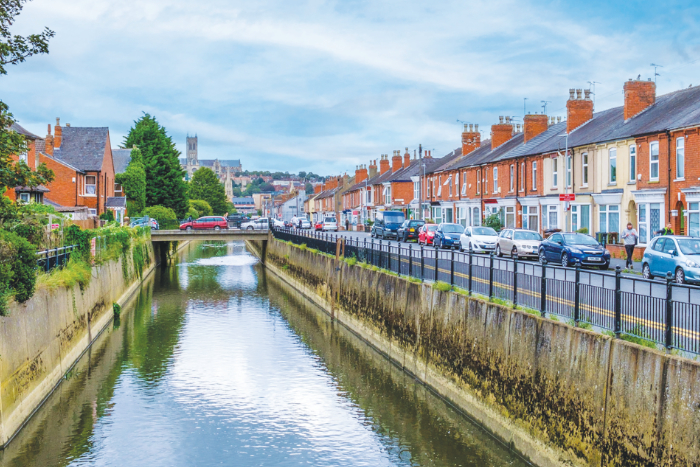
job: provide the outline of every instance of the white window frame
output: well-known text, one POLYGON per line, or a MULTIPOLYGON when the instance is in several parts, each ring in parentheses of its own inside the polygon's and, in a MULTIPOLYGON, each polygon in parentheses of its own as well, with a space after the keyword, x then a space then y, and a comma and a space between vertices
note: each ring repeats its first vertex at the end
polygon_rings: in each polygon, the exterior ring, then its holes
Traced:
POLYGON ((519 191, 523 192, 524 191, 526 190, 526 180, 525 176, 526 166, 525 162, 522 162, 521 165, 520 182, 521 186, 519 191))
POLYGON ((636 182, 637 178, 637 150, 636 145, 629 145, 629 183, 636 182))
POLYGON ((92 216, 97 216, 97 210, 95 209, 89 208, 88 211, 89 215, 92 216))
POLYGON ((452 176, 450 175, 447 180, 446 183, 448 186, 448 197, 452 198, 452 191, 453 193, 452 186, 452 176))
POLYGON ((688 203, 688 209, 686 210, 687 216, 685 221, 686 229, 686 235, 693 236, 700 236, 700 205, 697 201, 688 203))
POLYGON ((498 167, 493 167, 493 193, 496 194, 498 193, 498 167))
POLYGON ((488 171, 485 167, 483 172, 484 176, 483 184, 484 194, 488 195, 488 171))
POLYGON ((96 189, 97 180, 97 176, 95 175, 86 175, 84 178, 84 194, 87 196, 97 196, 96 189), (93 183, 88 183, 89 178, 93 180, 93 183), (90 193, 90 187, 92 187, 92 193, 90 193))
POLYGON ((441 190, 442 186, 441 177, 440 175, 438 178, 438 190, 436 194, 436 197, 441 197, 441 190))
POLYGON ((510 167, 510 190, 508 191, 512 192, 515 190, 514 185, 514 181, 515 175, 514 168, 515 168, 514 164, 511 164, 510 167))
POLYGON ((650 181, 659 181, 659 143, 656 141, 649 144, 649 160, 650 166, 649 173, 650 181), (653 176, 654 166, 656 169, 656 177, 653 176), (654 152, 656 153, 654 156, 654 152))
POLYGON ((609 148, 608 153, 608 170, 609 174, 608 183, 611 185, 617 185, 617 148, 609 148))
POLYGON ((610 220, 610 214, 616 213, 618 216, 618 228, 617 233, 619 234, 621 230, 622 212, 620 204, 612 204, 608 205, 598 205, 599 216, 599 223, 598 223, 600 231, 611 233, 609 228, 610 220), (605 216, 605 229, 603 229, 603 223, 600 219, 603 216, 605 216))
POLYGON ((565 162, 566 166, 566 186, 570 188, 572 187, 573 178, 572 175, 572 169, 573 159, 571 155, 568 155, 565 162))
POLYGON ((523 229, 531 230, 535 231, 539 231, 539 206, 522 206, 522 221, 523 229), (536 219, 533 227, 530 221, 530 217, 535 217, 536 219))
POLYGON ((454 184, 454 190, 455 196, 459 196, 459 172, 457 172, 455 173, 454 184))
POLYGON ((542 223, 543 221, 543 230, 551 229, 555 229, 559 228, 559 206, 555 204, 545 205, 543 207, 542 223), (555 214, 555 221, 556 219, 555 225, 550 225, 550 214, 555 214), (547 223, 546 225, 544 224, 545 220, 547 223))
POLYGON ((588 206, 588 217, 587 222, 588 234, 591 234, 591 218, 592 204, 572 204, 571 207, 571 232, 579 231, 578 230, 583 227, 581 222, 582 218, 582 206, 588 206))
POLYGON ((461 194, 462 196, 466 196, 467 194, 467 172, 464 172, 462 178, 462 185, 461 194))
POLYGON ((416 181, 413 183, 414 187, 413 193, 414 191, 413 199, 418 199, 420 194, 420 185, 418 181, 416 181))
POLYGON ((581 157, 582 163, 582 181, 581 186, 584 187, 588 187, 589 167, 588 153, 584 152, 581 157))
POLYGON ((685 180, 685 167, 684 146, 685 138, 682 136, 676 139, 676 180, 685 180))
POLYGON ((116 182, 114 184, 114 190, 115 196, 119 193, 120 195, 123 194, 123 189, 122 185, 116 182), (119 188, 119 190, 117 190, 117 185, 119 188))
POLYGON ((19 193, 19 195, 17 199, 23 202, 28 204, 31 200, 30 193, 25 192, 23 193, 19 193))
POLYGON ((28 164, 28 154, 26 151, 18 155, 19 161, 26 163, 24 164, 28 164))
POLYGON ((556 158, 552 158, 552 188, 558 188, 558 157, 554 157, 556 158))
POLYGON ((537 161, 533 161, 532 164, 532 189, 533 191, 537 189, 537 161))
POLYGON ((516 222, 516 210, 515 206, 506 206, 504 212, 505 210, 505 223, 504 221, 505 228, 510 229, 515 228, 516 222))
POLYGON ((385 187, 385 204, 390 205, 392 201, 391 196, 391 185, 389 185, 385 187))
POLYGON ((481 171, 479 168, 476 173, 477 175, 476 189, 476 193, 477 195, 481 194, 481 171))

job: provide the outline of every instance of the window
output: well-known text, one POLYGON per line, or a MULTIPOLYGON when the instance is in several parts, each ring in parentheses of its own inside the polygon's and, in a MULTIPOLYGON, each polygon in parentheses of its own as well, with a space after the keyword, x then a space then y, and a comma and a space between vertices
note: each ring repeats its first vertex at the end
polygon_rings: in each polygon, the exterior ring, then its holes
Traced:
POLYGON ((583 152, 582 157, 582 186, 588 186, 588 170, 589 166, 588 159, 588 154, 583 152))
POLYGON ((448 195, 451 199, 452 195, 452 176, 449 176, 446 182, 446 183, 448 186, 448 195))
POLYGON ((543 216, 542 220, 543 224, 543 230, 559 228, 558 221, 558 205, 548 205, 543 207, 543 216))
POLYGON ((414 185, 413 189, 414 195, 413 193, 413 197, 416 201, 419 197, 420 193, 420 188, 419 181, 418 183, 417 181, 412 184, 414 185))
POLYGON ((695 202, 693 203, 689 203, 689 207, 687 211, 688 217, 688 235, 692 237, 700 237, 700 203, 695 202))
POLYGON ((568 187, 572 187, 572 156, 567 156, 566 159, 566 186, 568 187))
POLYGON ((488 172, 485 168, 484 171, 484 178, 483 180, 484 194, 488 194, 488 172))
POLYGON ((510 192, 514 191, 514 184, 515 180, 514 169, 514 165, 510 165, 510 192))
POLYGON ((493 169, 493 192, 494 194, 498 193, 498 169, 499 168, 495 167, 493 169))
POLYGON ((509 229, 515 228, 515 206, 506 206, 505 211, 505 226, 508 230, 509 229))
POLYGON ((441 176, 439 176, 438 181, 438 189, 436 195, 438 197, 442 196, 441 195, 442 182, 441 181, 441 176))
POLYGON ((637 175, 636 170, 636 146, 632 144, 629 148, 629 182, 636 182, 637 175))
POLYGON ((114 190, 115 196, 121 196, 122 194, 122 188, 121 184, 117 183, 115 183, 114 186, 114 190))
POLYGON ((537 231, 539 223, 538 214, 538 206, 523 206, 522 215, 523 229, 527 229, 537 231))
POLYGON ((609 184, 616 184, 617 179, 617 175, 616 171, 617 167, 617 148, 609 148, 609 184))
POLYGON ((661 211, 662 207, 661 203, 643 203, 638 205, 638 222, 639 244, 645 244, 654 237, 654 232, 658 231, 661 227, 661 211))
POLYGON ((29 203, 30 201, 30 194, 28 193, 21 193, 19 194, 19 198, 22 202, 26 203, 29 203))
POLYGON ((601 232, 609 232, 607 233, 615 232, 619 233, 620 205, 599 205, 599 212, 600 216, 599 220, 599 224, 601 232))
POLYGON ((520 191, 525 191, 526 187, 525 186, 525 168, 526 166, 524 162, 521 164, 520 183, 520 191))
POLYGON ((438 224, 442 223, 442 208, 440 207, 434 207, 433 210, 433 220, 438 224))
POLYGON ((91 216, 97 216, 97 210, 95 209, 88 209, 90 217, 91 216))
POLYGON ((650 180, 655 181, 659 180, 659 142, 651 142, 650 145, 650 180))
POLYGON ((368 187, 366 189, 366 200, 367 204, 371 204, 372 202, 372 189, 368 187))
POLYGON ((536 190, 537 188, 537 162, 533 160, 532 167, 532 190, 536 190))
POLYGON ((477 179, 476 190, 476 194, 480 194, 481 190, 481 170, 477 170, 477 179))
POLYGON ((88 175, 89 176, 85 176, 85 194, 88 195, 95 195, 96 193, 96 176, 92 176, 88 175))
POLYGON ((467 194, 467 174, 468 173, 464 172, 462 178, 463 182, 462 183, 462 187, 461 194, 462 196, 466 196, 467 194))
POLYGON ((679 137, 681 138, 677 138, 676 145, 676 179, 684 179, 684 141, 685 141, 684 137, 679 137))
POLYGON ((558 159, 553 157, 552 162, 552 187, 555 188, 558 186, 558 159))
POLYGON ((455 176, 455 184, 454 182, 455 188, 455 195, 456 197, 459 193, 459 173, 456 173, 455 176))
POLYGON ((472 226, 479 226, 481 225, 481 221, 480 208, 476 207, 472 207, 472 226))
POLYGON ((26 165, 28 162, 28 157, 27 152, 23 152, 25 153, 19 154, 19 161, 24 162, 26 165))
POLYGON ((468 217, 468 215, 471 210, 470 208, 462 207, 458 207, 457 209, 458 223, 464 227, 467 227, 468 217))
POLYGON ((576 231, 585 228, 589 234, 591 233, 590 224, 590 205, 571 205, 571 230, 576 231))

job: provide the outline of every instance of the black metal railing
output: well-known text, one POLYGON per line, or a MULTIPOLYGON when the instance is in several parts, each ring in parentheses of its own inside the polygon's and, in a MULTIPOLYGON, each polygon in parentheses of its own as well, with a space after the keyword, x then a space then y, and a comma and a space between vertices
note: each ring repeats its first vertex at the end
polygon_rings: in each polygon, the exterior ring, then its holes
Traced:
POLYGON ((44 250, 37 253, 37 268, 47 273, 54 269, 64 267, 70 258, 70 256, 77 246, 78 245, 71 245, 58 248, 44 250))
POLYGON ((276 238, 307 246, 329 254, 335 254, 338 239, 344 240, 344 257, 355 257, 359 261, 391 271, 401 276, 408 276, 427 281, 441 281, 464 290, 470 294, 476 294, 492 299, 500 299, 539 312, 543 315, 556 315, 579 325, 586 323, 599 329, 611 331, 617 336, 629 335, 688 352, 700 354, 700 287, 674 283, 669 273, 663 282, 622 275, 618 266, 614 273, 556 266, 547 264, 424 247, 412 248, 408 246, 374 239, 345 237, 325 233, 300 230, 274 229, 273 233, 276 238))

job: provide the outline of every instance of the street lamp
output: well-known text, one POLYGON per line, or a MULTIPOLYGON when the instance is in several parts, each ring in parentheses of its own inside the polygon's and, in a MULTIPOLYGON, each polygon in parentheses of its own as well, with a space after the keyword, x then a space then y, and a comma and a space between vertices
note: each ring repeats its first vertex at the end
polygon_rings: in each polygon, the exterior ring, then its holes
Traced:
POLYGON ((418 208, 419 214, 418 220, 423 220, 422 197, 423 182, 425 169, 422 157, 422 144, 419 144, 419 186, 418 208), (422 168, 422 173, 421 171, 422 168))

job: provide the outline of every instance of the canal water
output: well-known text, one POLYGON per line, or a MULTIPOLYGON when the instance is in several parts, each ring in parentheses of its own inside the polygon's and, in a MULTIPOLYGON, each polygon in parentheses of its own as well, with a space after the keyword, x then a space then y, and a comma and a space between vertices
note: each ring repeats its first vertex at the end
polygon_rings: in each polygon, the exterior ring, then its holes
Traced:
POLYGON ((445 403, 386 360, 273 275, 266 272, 241 243, 191 245, 176 265, 155 272, 120 319, 105 331, 5 451, 0 451, 0 466, 145 466, 149 467, 198 466, 520 466, 526 465, 445 403))

